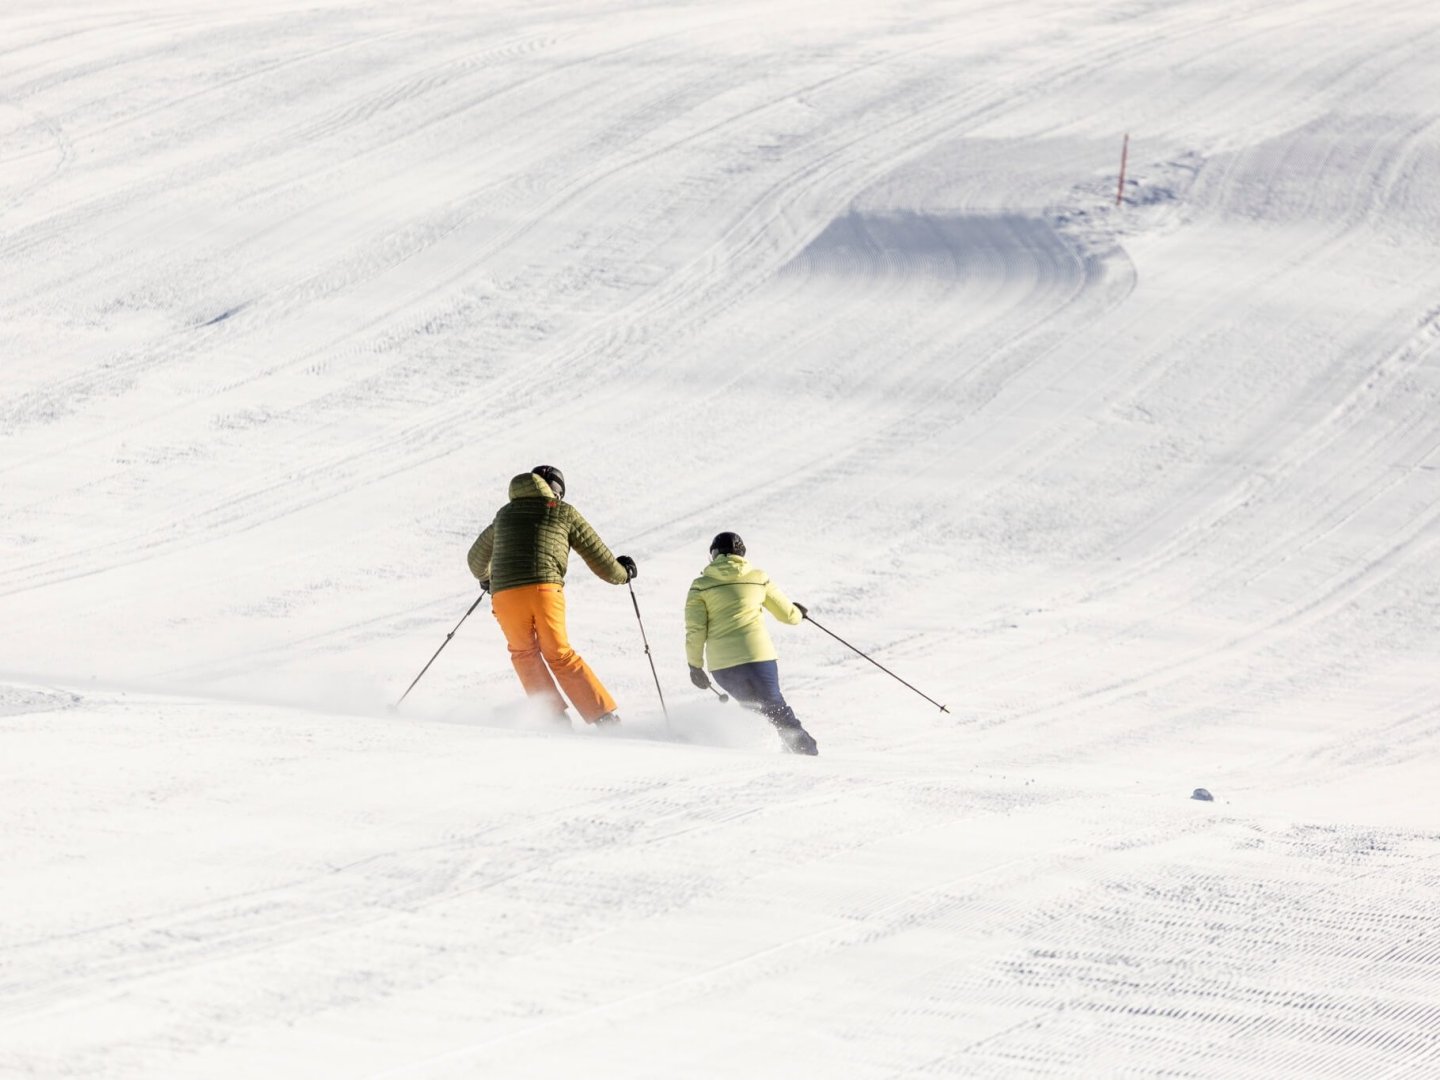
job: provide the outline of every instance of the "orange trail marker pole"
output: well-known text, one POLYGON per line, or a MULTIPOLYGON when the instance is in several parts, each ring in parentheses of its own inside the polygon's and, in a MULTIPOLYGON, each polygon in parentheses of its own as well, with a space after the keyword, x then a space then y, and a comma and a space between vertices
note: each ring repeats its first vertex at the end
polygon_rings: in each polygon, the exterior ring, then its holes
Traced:
POLYGON ((1128 146, 1129 136, 1126 132, 1122 145, 1122 153, 1116 199, 1116 207, 1122 205, 1127 161, 1128 157, 1128 146))

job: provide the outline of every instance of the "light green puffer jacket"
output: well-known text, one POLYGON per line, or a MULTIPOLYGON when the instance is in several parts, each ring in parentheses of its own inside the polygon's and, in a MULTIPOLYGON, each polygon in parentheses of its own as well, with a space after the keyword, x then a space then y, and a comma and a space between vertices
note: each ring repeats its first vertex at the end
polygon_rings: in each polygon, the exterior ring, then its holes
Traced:
POLYGON ((509 485, 509 501, 472 544, 467 556, 468 566, 478 581, 489 580, 492 593, 527 585, 564 583, 571 547, 579 553, 593 573, 611 584, 626 584, 629 575, 577 509, 557 498, 547 483, 533 472, 514 476, 509 485))
POLYGON ((803 617, 800 611, 770 579, 764 571, 752 567, 742 556, 718 555, 693 582, 688 592, 685 610, 687 663, 693 667, 705 667, 707 658, 709 670, 720 670, 750 662, 777 659, 777 654, 763 620, 763 611, 767 610, 780 621, 792 625, 800 623, 803 617))

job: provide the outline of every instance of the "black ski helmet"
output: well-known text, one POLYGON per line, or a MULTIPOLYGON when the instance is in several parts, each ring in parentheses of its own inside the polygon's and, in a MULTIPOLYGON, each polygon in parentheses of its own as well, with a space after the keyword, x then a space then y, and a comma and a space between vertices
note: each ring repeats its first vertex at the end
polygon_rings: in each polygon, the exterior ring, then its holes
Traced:
POLYGON ((726 531, 718 534, 714 537, 710 546, 710 554, 712 558, 722 554, 739 556, 743 557, 747 549, 741 537, 735 532, 726 531))
POLYGON ((544 480, 558 498, 563 500, 565 492, 565 482, 561 470, 551 465, 541 465, 532 468, 530 471, 544 480))

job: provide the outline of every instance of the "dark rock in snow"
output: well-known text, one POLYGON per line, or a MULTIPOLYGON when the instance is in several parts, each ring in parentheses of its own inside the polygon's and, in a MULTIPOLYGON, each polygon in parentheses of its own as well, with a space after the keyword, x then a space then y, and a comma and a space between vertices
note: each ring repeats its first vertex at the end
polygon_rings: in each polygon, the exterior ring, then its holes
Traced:
POLYGON ((1191 798, 1195 800, 1206 801, 1213 801, 1213 796, 1208 790, 1203 788, 1196 788, 1193 792, 1191 798))

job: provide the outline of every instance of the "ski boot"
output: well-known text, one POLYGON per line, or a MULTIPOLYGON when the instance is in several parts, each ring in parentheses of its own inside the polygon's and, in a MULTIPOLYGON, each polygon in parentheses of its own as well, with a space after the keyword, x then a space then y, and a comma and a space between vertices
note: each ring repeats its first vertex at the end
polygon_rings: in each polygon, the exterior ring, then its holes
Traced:
POLYGON ((813 737, 796 721, 788 724, 776 723, 776 729, 784 746, 790 753, 814 756, 818 756, 818 746, 813 737))

